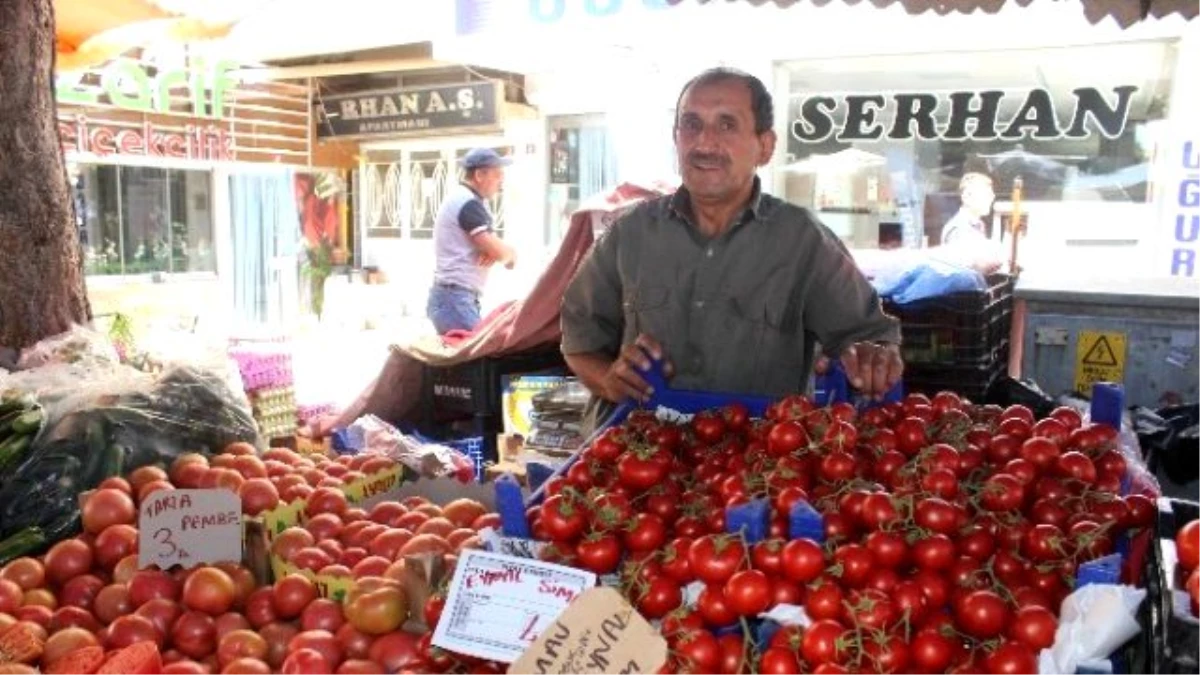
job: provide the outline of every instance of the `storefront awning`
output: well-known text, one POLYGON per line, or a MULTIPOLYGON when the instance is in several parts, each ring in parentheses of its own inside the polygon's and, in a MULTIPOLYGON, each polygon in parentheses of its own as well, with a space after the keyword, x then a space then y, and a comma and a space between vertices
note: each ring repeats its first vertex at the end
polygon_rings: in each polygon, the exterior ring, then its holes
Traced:
POLYGON ((56 32, 56 66, 59 72, 76 71, 97 66, 132 49, 161 41, 183 42, 222 38, 236 23, 235 17, 243 15, 248 7, 255 7, 260 0, 248 0, 236 9, 228 3, 197 0, 54 0, 56 32))
MULTIPOLYGON (((1059 1, 1078 1, 1087 20, 1095 24, 1110 16, 1122 29, 1150 17, 1160 18, 1177 13, 1190 21, 1197 16, 1199 6, 1196 0, 1060 0, 1059 1)), ((887 7, 899 2, 909 14, 921 14, 927 12, 942 14, 958 13, 969 14, 977 11, 991 14, 997 12, 1007 3, 1024 7, 1029 5, 1035 0, 840 0, 846 4, 853 5, 869 3, 877 7, 887 7)), ((742 0, 754 5, 761 5, 772 3, 781 7, 787 7, 805 2, 817 6, 827 5, 837 0, 742 0)), ((707 3, 711 0, 665 0, 672 5, 687 2, 707 3)))

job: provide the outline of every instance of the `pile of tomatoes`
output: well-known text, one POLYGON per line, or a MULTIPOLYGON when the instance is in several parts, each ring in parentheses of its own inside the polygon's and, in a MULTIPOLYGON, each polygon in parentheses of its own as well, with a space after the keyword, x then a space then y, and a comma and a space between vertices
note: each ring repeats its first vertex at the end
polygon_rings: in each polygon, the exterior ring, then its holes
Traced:
POLYGON ((914 393, 900 402, 859 412, 845 403, 819 409, 802 395, 774 403, 763 419, 752 419, 740 403, 701 413, 682 425, 663 421, 642 410, 600 436, 564 474, 547 483, 544 501, 527 512, 535 538, 548 542, 542 558, 615 575, 631 602, 646 618, 659 619, 672 654, 664 672, 771 673, 828 672, 1036 672, 1038 651, 1053 644, 1060 604, 1073 587, 1079 564, 1112 553, 1118 536, 1153 523, 1155 504, 1147 495, 1119 495, 1127 467, 1113 428, 1084 423, 1077 411, 1063 406, 1041 421, 1026 407, 977 406, 945 391, 931 398, 914 393), (751 543, 739 534, 727 534, 726 509, 759 500, 768 504, 767 539, 751 543), (783 627, 766 640, 754 627, 760 614, 778 605, 802 606, 811 625, 783 627), (824 540, 789 539, 789 513, 802 500, 823 516, 824 540))
POLYGON ((44 556, 19 558, 0 568, 0 672, 89 673, 377 673, 410 670, 437 672, 462 664, 484 672, 501 672, 501 665, 454 658, 429 643, 444 599, 435 598, 417 612, 429 628, 416 634, 402 630, 412 617, 410 599, 403 589, 404 555, 424 553, 442 556, 451 568, 460 549, 479 545, 477 529, 498 526, 499 518, 475 501, 460 499, 440 507, 421 497, 377 504, 368 511, 349 504, 340 486, 380 468, 377 458, 310 458, 285 449, 271 449, 258 457, 251 446, 236 443, 219 456, 184 455, 169 468, 141 467, 124 478, 110 478, 84 498, 81 535, 52 545, 44 556), (247 566, 229 563, 170 570, 138 569, 138 507, 150 494, 178 488, 225 487, 240 493, 245 514, 257 514, 276 507, 282 496, 305 499, 305 525, 287 529, 272 541, 273 550, 304 570, 261 587, 247 566), (310 572, 354 578, 349 593, 336 599, 322 598, 310 572))

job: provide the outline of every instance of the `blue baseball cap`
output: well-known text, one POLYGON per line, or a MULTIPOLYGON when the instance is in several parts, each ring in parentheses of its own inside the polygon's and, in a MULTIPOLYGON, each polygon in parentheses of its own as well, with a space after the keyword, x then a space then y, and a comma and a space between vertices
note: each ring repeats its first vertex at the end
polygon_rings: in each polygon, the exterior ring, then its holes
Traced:
POLYGON ((468 152, 461 161, 463 168, 469 170, 474 169, 507 166, 512 164, 512 158, 503 157, 491 148, 475 148, 468 152))

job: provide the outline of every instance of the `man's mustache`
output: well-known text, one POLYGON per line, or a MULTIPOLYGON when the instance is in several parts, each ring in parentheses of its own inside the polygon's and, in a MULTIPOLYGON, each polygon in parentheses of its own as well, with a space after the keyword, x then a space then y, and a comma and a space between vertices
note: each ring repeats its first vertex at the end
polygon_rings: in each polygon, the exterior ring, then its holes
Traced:
POLYGON ((687 159, 689 163, 718 164, 724 164, 729 161, 723 156, 711 153, 693 152, 688 154, 687 159))

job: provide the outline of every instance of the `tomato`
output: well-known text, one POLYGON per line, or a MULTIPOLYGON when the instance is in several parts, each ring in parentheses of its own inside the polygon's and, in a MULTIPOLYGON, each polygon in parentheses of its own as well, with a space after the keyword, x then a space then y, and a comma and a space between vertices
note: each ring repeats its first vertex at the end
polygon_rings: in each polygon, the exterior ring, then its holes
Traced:
POLYGON ((137 571, 131 578, 128 585, 129 598, 136 608, 156 598, 162 598, 173 601, 180 597, 180 586, 178 581, 171 575, 160 570, 152 569, 137 571))
POLYGON ((612 427, 607 430, 597 439, 593 443, 590 449, 593 454, 598 460, 608 463, 615 462, 626 449, 624 431, 619 427, 612 427))
POLYGON ((1192 570, 1185 583, 1185 588, 1190 597, 1193 616, 1200 615, 1200 569, 1192 570))
POLYGON ((84 531, 93 534, 98 534, 110 525, 119 524, 133 525, 136 521, 137 512, 133 501, 129 494, 117 489, 107 488, 94 491, 87 498, 81 510, 83 527, 84 531))
POLYGON ((816 585, 808 589, 804 604, 805 610, 809 617, 815 620, 826 619, 835 619, 841 616, 843 601, 843 593, 841 587, 833 581, 823 580, 816 585))
POLYGON ((708 625, 714 628, 722 628, 734 624, 737 620, 739 615, 730 605, 721 584, 708 584, 701 592, 697 600, 696 607, 698 612, 708 625))
POLYGON ((24 591, 44 587, 46 580, 46 571, 43 563, 36 559, 29 557, 21 557, 11 561, 0 570, 0 579, 11 581, 17 584, 24 591))
POLYGON ((654 619, 661 618, 681 605, 683 598, 682 591, 678 583, 666 577, 660 576, 650 580, 637 593, 635 603, 640 613, 648 619, 654 619))
POLYGON ((906 456, 912 457, 929 444, 926 431, 927 427, 925 422, 915 417, 908 417, 899 423, 892 429, 896 437, 897 449, 906 456))
POLYGON ((1076 480, 1086 484, 1094 484, 1097 479, 1097 470, 1091 459, 1078 451, 1071 451, 1063 454, 1055 460, 1054 469, 1059 476, 1076 480))
POLYGON ((1178 560, 1185 570, 1193 570, 1200 567, 1200 520, 1192 520, 1184 525, 1176 534, 1175 539, 1178 560))
POLYGON ((956 532, 959 528, 960 513, 957 507, 946 501, 935 497, 930 497, 921 500, 916 504, 914 518, 917 525, 933 532, 949 535, 956 532))
POLYGON ((660 563, 661 569, 664 574, 680 584, 687 584, 694 580, 695 576, 692 572, 689 557, 690 548, 694 540, 687 537, 679 537, 667 544, 660 557, 660 563))
POLYGON ((816 579, 825 569, 824 553, 820 545, 810 539, 800 538, 789 541, 784 545, 781 557, 783 572, 787 578, 798 583, 806 584, 816 579))
POLYGON ((873 530, 884 529, 897 520, 899 515, 890 495, 882 492, 868 494, 863 501, 860 522, 869 529, 873 530))
POLYGON ((1002 473, 997 473, 988 478, 983 484, 980 495, 981 503, 989 511, 1011 511, 1019 508, 1024 499, 1024 488, 1018 479, 1010 474, 1002 473))
POLYGON ((149 641, 161 647, 165 636, 158 631, 149 619, 135 614, 127 614, 119 617, 112 621, 109 627, 105 646, 109 649, 118 649, 129 646, 138 642, 149 641))
POLYGON ((1003 599, 994 592, 987 590, 978 590, 970 593, 955 606, 955 615, 956 621, 963 631, 977 638, 988 639, 1001 634, 1009 620, 1009 610, 1003 599))
POLYGON ((665 479, 668 471, 668 466, 663 464, 663 458, 667 454, 656 451, 636 450, 626 450, 617 461, 617 472, 621 484, 627 487, 638 491, 650 489, 665 479), (661 457, 655 457, 661 453, 661 457))
MULTIPOLYGON (((51 633, 70 627, 79 627, 94 633, 100 632, 102 626, 93 614, 88 610, 75 606, 63 606, 53 612, 47 626, 47 630, 51 633)), ((0 625, 0 633, 4 626, 0 625)))
POLYGON ((375 638, 355 629, 351 624, 345 623, 336 631, 335 636, 342 648, 344 655, 350 659, 367 659, 375 638))
POLYGON ((97 536, 93 545, 95 556, 95 563, 100 567, 106 570, 112 570, 117 563, 127 556, 136 554, 138 550, 138 530, 134 526, 126 524, 116 524, 108 527, 97 536))
POLYGON ((632 552, 641 552, 657 550, 665 543, 667 536, 666 526, 659 517, 651 514, 643 513, 636 515, 626 527, 623 537, 625 547, 632 552))
POLYGON ((555 541, 568 542, 578 539, 587 523, 587 515, 576 501, 561 495, 548 498, 543 503, 541 509, 541 523, 550 538, 555 541))
POLYGON ((854 477, 856 463, 853 455, 841 450, 836 450, 823 456, 819 464, 818 472, 825 481, 833 482, 849 480, 854 477))
POLYGON ((85 543, 78 539, 69 539, 59 542, 52 546, 46 554, 44 561, 46 575, 51 583, 61 585, 73 578, 89 572, 92 566, 93 558, 92 549, 85 543))
POLYGON ((909 648, 909 660, 914 672, 929 673, 944 673, 951 663, 954 655, 954 648, 950 638, 937 632, 927 631, 922 631, 913 638, 909 648))
POLYGON ((293 636, 300 631, 294 626, 288 623, 278 622, 273 622, 258 628, 258 633, 267 642, 268 648, 266 661, 274 668, 279 668, 288 654, 288 644, 293 636))
POLYGON ((1022 643, 1035 652, 1053 645, 1057 628, 1057 620, 1054 614, 1046 608, 1041 606, 1029 606, 1019 608, 1014 615, 1012 621, 1007 630, 1007 638, 1022 643))
POLYGON ((691 428, 697 439, 703 443, 709 445, 715 444, 722 439, 726 432, 726 424, 723 417, 710 412, 701 412, 693 417, 691 421, 691 428))
POLYGON ((671 646, 679 662, 695 672, 715 672, 721 663, 722 657, 722 651, 719 641, 709 632, 705 630, 690 630, 679 635, 671 646))
POLYGON ((264 512, 269 511, 277 507, 280 501, 280 496, 278 490, 267 478, 261 477, 247 479, 239 488, 238 495, 242 505, 242 512, 249 516, 256 516, 264 512))
POLYGON ((119 617, 133 612, 135 607, 130 598, 130 593, 126 585, 110 584, 98 592, 93 603, 93 613, 100 622, 106 624, 111 623, 119 617))
MULTIPOLYGON (((788 675, 802 672, 797 656, 793 651, 779 647, 770 647, 762 653, 757 672, 766 675, 788 675)), ((725 671, 721 672, 740 672, 740 671, 725 671)))
POLYGON ((767 433, 767 452, 775 456, 789 455, 809 443, 809 435, 800 424, 788 419, 784 421, 774 424, 767 433))
POLYGON ((345 623, 342 606, 338 603, 326 598, 318 598, 310 603, 303 611, 300 618, 300 627, 302 631, 315 630, 323 630, 334 633, 345 623))
POLYGON ((1022 644, 1011 641, 1005 641, 984 658, 984 665, 988 672, 1000 675, 1008 675, 1022 673, 1038 673, 1038 662, 1034 651, 1022 644))
POLYGON ((163 672, 163 661, 160 651, 161 647, 148 641, 132 644, 109 655, 104 663, 97 672, 102 674, 115 673, 122 673, 130 675, 145 675, 163 672))
POLYGON ((906 672, 910 659, 910 647, 898 636, 893 634, 873 633, 867 637, 863 652, 872 672, 881 673, 897 673, 906 672))
POLYGON ((213 618, 205 613, 194 611, 189 611, 182 614, 177 618, 170 631, 170 642, 174 648, 190 658, 199 659, 203 658, 214 652, 217 646, 216 626, 213 618))
POLYGON ((358 630, 369 635, 382 635, 398 629, 408 616, 407 599, 399 586, 393 583, 374 585, 370 585, 360 582, 348 595, 344 608, 346 620, 358 630))
POLYGON ((1061 453, 1060 447, 1051 440, 1043 437, 1034 437, 1024 441, 1020 448, 1020 456, 1034 465, 1040 470, 1045 471, 1053 468, 1061 453))
POLYGON ((576 547, 576 553, 579 563, 585 568, 599 574, 607 574, 616 570, 620 562, 621 554, 621 544, 615 535, 609 534, 594 533, 585 537, 576 547))
POLYGON ((275 614, 282 618, 287 619, 298 617, 307 605, 317 598, 317 591, 311 580, 304 575, 293 573, 274 583, 272 606, 275 614))
POLYGON ((825 619, 816 621, 805 631, 801 645, 801 654, 810 667, 828 663, 837 664, 844 656, 841 644, 847 631, 841 624, 832 620, 825 619))
POLYGON ((738 615, 746 617, 755 617, 760 613, 766 611, 771 604, 772 588, 771 582, 764 572, 757 570, 742 570, 731 576, 724 586, 724 595, 729 606, 738 615))
POLYGON ((328 662, 322 654, 316 650, 307 648, 295 650, 289 649, 281 667, 281 673, 290 675, 332 673, 335 667, 328 662))
MULTIPOLYGON (((322 672, 331 672, 343 659, 342 648, 332 633, 321 630, 312 630, 299 632, 288 642, 288 649, 289 655, 309 650, 319 653, 324 661, 329 665, 329 669, 322 672)), ((284 661, 283 671, 287 673, 287 660, 284 661)))
POLYGON ((1025 533, 1021 546, 1021 552, 1028 559, 1037 562, 1046 562, 1063 558, 1066 553, 1062 531, 1054 525, 1046 524, 1037 524, 1025 533))
POLYGON ((42 663, 47 664, 53 663, 72 651, 88 647, 101 647, 100 643, 93 633, 82 628, 72 627, 55 632, 44 643, 41 659, 42 663))
POLYGON ((174 625, 183 612, 182 608, 176 602, 163 598, 156 598, 137 608, 136 613, 150 620, 158 631, 165 636, 170 634, 174 625))
POLYGON ((722 584, 745 565, 746 551, 741 539, 722 535, 707 535, 694 541, 687 552, 691 570, 700 581, 712 584, 722 584))
POLYGON ((182 591, 182 602, 186 607, 215 616, 225 613, 233 606, 237 593, 237 588, 233 580, 227 573, 215 567, 201 567, 192 572, 184 583, 182 591))

